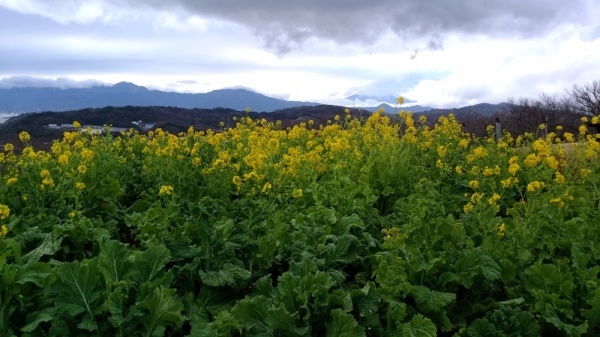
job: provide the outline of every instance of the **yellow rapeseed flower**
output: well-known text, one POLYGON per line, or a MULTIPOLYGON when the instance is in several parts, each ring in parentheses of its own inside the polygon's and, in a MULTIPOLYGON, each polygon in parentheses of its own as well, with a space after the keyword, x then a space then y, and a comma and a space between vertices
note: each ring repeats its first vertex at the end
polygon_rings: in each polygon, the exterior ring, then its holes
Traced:
POLYGON ((529 154, 524 161, 527 166, 533 167, 537 165, 540 161, 540 158, 535 154, 529 154))
POLYGON ((237 175, 232 178, 232 183, 239 189, 243 183, 242 180, 243 179, 239 176, 237 175))
POLYGON ((474 155, 478 158, 483 158, 487 156, 487 151, 484 147, 480 146, 476 148, 475 148, 473 152, 474 155))
POLYGON ((81 182, 77 182, 75 186, 78 190, 82 190, 86 188, 86 187, 85 183, 81 182))
POLYGON ((261 190, 263 194, 264 193, 268 193, 268 191, 272 188, 272 184, 268 183, 265 183, 261 190))
POLYGON ((470 203, 468 203, 463 207, 463 211, 466 213, 470 213, 474 208, 474 205, 470 203))
POLYGON ((170 195, 172 194, 174 189, 172 186, 166 185, 162 185, 159 190, 159 195, 170 195))
POLYGON ((83 164, 79 164, 81 165, 78 165, 77 170, 80 174, 85 174, 87 170, 87 166, 83 164))
POLYGON ((498 237, 503 237, 505 234, 505 225, 503 222, 499 227, 497 234, 498 237))
POLYGON ((9 178, 6 182, 7 185, 11 185, 17 182, 18 179, 16 177, 13 177, 9 178))
POLYGON ((43 178, 48 178, 50 176, 50 172, 47 170, 45 169, 40 172, 40 177, 43 178))
POLYGON ((52 178, 47 177, 42 180, 42 184, 41 187, 44 188, 46 186, 54 187, 54 182, 52 178))
POLYGON ((85 148, 81 150, 81 155, 84 160, 90 160, 94 158, 95 154, 93 151, 86 148, 85 148))
POLYGON ((565 140, 568 142, 574 142, 574 135, 572 133, 566 132, 565 131, 564 136, 565 140))
POLYGON ((81 125, 78 121, 74 121, 72 124, 75 129, 77 129, 81 128, 81 125))
POLYGON ((295 189, 292 194, 292 195, 294 198, 298 198, 302 197, 303 193, 302 189, 295 189))
POLYGON ((10 210, 8 206, 3 204, 0 204, 0 220, 7 219, 10 214, 10 210))
POLYGON ((538 191, 539 191, 545 187, 545 183, 544 182, 536 181, 531 181, 527 186, 527 191, 532 193, 538 191))
POLYGON ((479 187, 479 182, 476 180, 473 180, 469 181, 469 186, 474 189, 480 188, 479 187))
POLYGON ((14 145, 10 143, 8 143, 4 145, 4 151, 6 152, 10 152, 14 150, 14 145))
POLYGON ((495 193, 488 199, 488 203, 491 205, 495 205, 501 198, 499 194, 495 193))
POLYGON ((554 181, 559 184, 563 184, 565 180, 565 178, 559 171, 555 172, 555 176, 554 181))
POLYGON ((27 132, 23 131, 19 134, 19 139, 23 142, 29 141, 30 140, 30 136, 27 132))

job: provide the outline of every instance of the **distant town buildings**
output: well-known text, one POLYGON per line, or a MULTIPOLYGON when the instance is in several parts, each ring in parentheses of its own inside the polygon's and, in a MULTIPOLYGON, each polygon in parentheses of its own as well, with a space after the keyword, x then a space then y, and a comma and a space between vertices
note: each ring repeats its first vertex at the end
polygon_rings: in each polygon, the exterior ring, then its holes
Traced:
POLYGON ((137 120, 139 121, 132 121, 131 123, 138 126, 142 131, 147 131, 153 128, 154 128, 155 124, 153 123, 146 123, 141 120, 137 120))
MULTIPOLYGON (((86 131, 93 134, 99 134, 103 132, 106 126, 90 125, 82 125, 80 130, 86 131)), ((132 121, 132 124, 136 125, 141 131, 147 131, 155 127, 155 123, 146 123, 140 120, 138 121, 132 121)), ((48 124, 48 129, 61 130, 75 130, 73 124, 48 124)), ((116 133, 129 130, 127 128, 115 127, 109 126, 111 132, 116 133)))

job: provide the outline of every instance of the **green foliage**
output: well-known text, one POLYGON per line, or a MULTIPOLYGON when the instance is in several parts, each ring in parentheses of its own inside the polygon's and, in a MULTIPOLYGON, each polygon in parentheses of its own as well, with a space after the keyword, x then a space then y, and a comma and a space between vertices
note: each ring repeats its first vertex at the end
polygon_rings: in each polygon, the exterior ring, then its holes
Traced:
POLYGON ((600 195, 599 142, 582 131, 571 155, 555 144, 573 136, 558 130, 545 139, 526 136, 516 140, 506 133, 501 140, 483 139, 462 133, 460 125, 451 117, 442 117, 434 126, 403 112, 393 117, 375 113, 367 119, 344 117, 321 129, 310 126, 285 127, 245 118, 234 128, 206 133, 190 131, 174 136, 159 129, 148 136, 128 132, 116 137, 69 132, 46 153, 27 147, 18 155, 8 146, 0 155, 0 331, 7 336, 372 336, 595 336, 600 334, 600 226, 600 195))

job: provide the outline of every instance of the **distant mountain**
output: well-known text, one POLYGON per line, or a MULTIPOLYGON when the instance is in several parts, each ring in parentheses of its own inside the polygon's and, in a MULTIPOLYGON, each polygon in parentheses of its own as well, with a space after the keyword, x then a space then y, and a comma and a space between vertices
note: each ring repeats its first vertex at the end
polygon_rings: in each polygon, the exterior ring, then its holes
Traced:
MULTIPOLYGON (((357 102, 371 104, 375 103, 377 105, 381 104, 386 103, 391 106, 394 106, 398 97, 399 96, 389 95, 378 96, 374 95, 355 94, 345 97, 345 99, 357 102)), ((409 103, 413 103, 417 101, 415 101, 404 97, 405 104, 409 103)))
POLYGON ((401 106, 392 105, 387 103, 382 103, 377 106, 362 108, 372 112, 383 108, 386 113, 395 113, 402 110, 407 111, 411 111, 415 113, 424 113, 433 110, 431 107, 425 107, 420 105, 406 106, 403 105, 401 106))
POLYGON ((479 115, 490 115, 502 112, 508 111, 510 107, 508 103, 503 102, 498 104, 482 103, 474 105, 457 108, 439 109, 432 109, 425 112, 431 114, 445 114, 452 113, 456 115, 481 114, 479 115))
POLYGON ((223 89, 197 94, 168 92, 153 90, 127 82, 121 82, 111 86, 99 86, 88 88, 79 88, 63 89, 47 87, 41 88, 35 87, 0 89, 0 111, 6 113, 17 113, 51 111, 67 111, 88 108, 98 108, 108 106, 167 106, 192 109, 197 108, 210 109, 219 107, 244 111, 247 107, 254 111, 267 112, 299 106, 315 106, 319 103, 281 100, 243 89, 223 89))

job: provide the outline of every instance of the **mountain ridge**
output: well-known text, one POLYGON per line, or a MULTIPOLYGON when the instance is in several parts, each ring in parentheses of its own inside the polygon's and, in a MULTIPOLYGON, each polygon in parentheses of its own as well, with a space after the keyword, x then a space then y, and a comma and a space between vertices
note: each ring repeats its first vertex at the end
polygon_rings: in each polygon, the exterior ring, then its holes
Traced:
POLYGON ((153 90, 127 82, 120 82, 111 86, 97 86, 86 88, 73 88, 63 89, 51 87, 16 87, 5 89, 0 89, 0 111, 7 113, 20 113, 50 111, 62 112, 88 108, 99 108, 109 106, 170 106, 189 109, 198 108, 208 109, 221 107, 237 110, 243 110, 250 108, 255 111, 268 112, 298 106, 315 106, 321 103, 298 101, 290 101, 274 98, 245 89, 219 89, 204 93, 182 93, 153 90))

